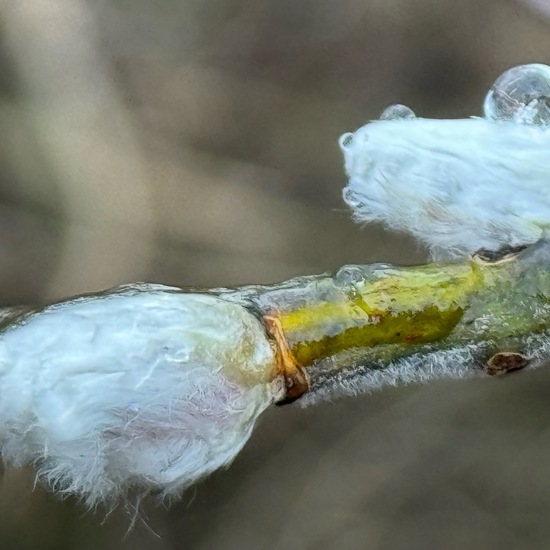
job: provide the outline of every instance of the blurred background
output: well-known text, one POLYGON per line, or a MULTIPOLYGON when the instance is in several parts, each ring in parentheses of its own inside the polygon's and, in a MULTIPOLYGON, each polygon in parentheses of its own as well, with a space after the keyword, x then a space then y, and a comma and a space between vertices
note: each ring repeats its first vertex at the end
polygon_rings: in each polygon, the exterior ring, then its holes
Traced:
MULTIPOLYGON (((340 197, 345 178, 336 138, 376 117, 391 102, 409 104, 419 116, 451 118, 479 115, 484 94, 499 74, 513 65, 530 62, 550 63, 550 2, 539 0, 323 0, 116 0, 1 0, 0 5, 0 295, 2 304, 41 302, 139 280, 175 285, 218 286, 273 282, 297 275, 333 270, 343 263, 390 262, 408 264, 426 260, 425 251, 406 237, 372 226, 361 228, 352 223, 340 197)), ((61 501, 33 485, 32 471, 6 470, 0 485, 0 549, 309 549, 356 548, 381 549, 548 548, 550 537, 550 402, 550 372, 540 370, 496 380, 438 383, 423 387, 400 388, 305 410, 292 406, 268 410, 248 445, 228 471, 218 473, 188 492, 171 509, 145 502, 141 521, 127 534, 130 521, 123 511, 87 513, 73 500, 61 501)))

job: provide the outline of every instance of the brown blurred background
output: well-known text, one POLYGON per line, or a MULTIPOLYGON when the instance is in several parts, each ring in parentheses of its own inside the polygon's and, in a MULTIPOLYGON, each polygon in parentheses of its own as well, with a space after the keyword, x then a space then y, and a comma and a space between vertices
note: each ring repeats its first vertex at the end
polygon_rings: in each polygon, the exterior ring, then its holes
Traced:
MULTIPOLYGON (((350 221, 339 194, 345 180, 336 139, 377 116, 388 103, 403 102, 425 117, 461 117, 479 114, 484 93, 502 70, 522 62, 550 62, 550 2, 539 0, 323 0, 4 0, 0 1, 0 296, 2 304, 31 303, 141 280, 180 285, 211 286, 272 282, 296 275, 335 269, 339 264, 383 261, 410 263, 425 260, 425 253, 409 239, 375 227, 359 228, 350 221)), ((39 488, 32 492, 32 472, 7 470, 0 486, 0 549, 57 549, 334 549, 542 549, 550 546, 550 373, 543 370, 497 380, 439 383, 424 387, 401 388, 305 410, 293 406, 270 410, 234 466, 197 486, 170 510, 146 502, 143 519, 126 535, 129 519, 121 510, 104 519, 105 512, 87 513, 74 501, 61 502, 39 488)))

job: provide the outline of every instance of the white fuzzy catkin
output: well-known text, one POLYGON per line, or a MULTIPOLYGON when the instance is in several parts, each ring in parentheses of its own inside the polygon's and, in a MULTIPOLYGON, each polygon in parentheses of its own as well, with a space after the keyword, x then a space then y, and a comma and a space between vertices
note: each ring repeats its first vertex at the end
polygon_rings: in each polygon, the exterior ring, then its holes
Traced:
POLYGON ((14 465, 35 464, 39 477, 61 494, 77 494, 91 507, 101 502, 114 503, 132 491, 144 493, 154 490, 166 496, 176 495, 193 482, 232 461, 247 440, 260 413, 283 393, 281 381, 273 381, 274 355, 260 322, 243 307, 207 294, 188 294, 166 286, 132 285, 106 295, 84 297, 52 306, 24 318, 0 336, 0 443, 4 460, 14 465))
POLYGON ((485 101, 486 118, 439 120, 416 118, 410 110, 369 123, 353 133, 345 134, 339 139, 350 181, 344 190, 344 199, 353 209, 358 221, 379 221, 391 229, 410 233, 428 246, 435 258, 456 258, 483 248, 496 250, 504 246, 519 246, 537 241, 550 224, 550 130, 549 123, 550 67, 535 64, 513 68, 498 79, 485 101))

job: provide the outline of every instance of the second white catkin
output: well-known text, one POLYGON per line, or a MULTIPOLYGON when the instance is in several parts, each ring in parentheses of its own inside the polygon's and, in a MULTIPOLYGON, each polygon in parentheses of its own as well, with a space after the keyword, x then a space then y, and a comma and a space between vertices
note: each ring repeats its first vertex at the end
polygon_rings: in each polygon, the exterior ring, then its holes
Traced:
MULTIPOLYGON (((534 242, 539 239, 550 224, 550 126, 540 123, 550 112, 546 100, 536 99, 529 89, 525 89, 526 104, 506 93, 498 94, 498 80, 496 90, 490 91, 485 102, 486 118, 439 120, 416 118, 411 110, 394 118, 370 122, 353 133, 344 134, 340 140, 349 181, 343 192, 345 201, 351 206, 358 221, 379 221, 390 229, 407 232, 427 245, 435 258, 458 258, 482 248, 496 250, 505 246, 514 247, 534 242)), ((526 86, 532 85, 533 75, 537 77, 540 89, 550 81, 550 68, 540 65, 531 65, 512 69, 498 79, 514 91, 520 89, 518 79, 527 77, 526 86)))

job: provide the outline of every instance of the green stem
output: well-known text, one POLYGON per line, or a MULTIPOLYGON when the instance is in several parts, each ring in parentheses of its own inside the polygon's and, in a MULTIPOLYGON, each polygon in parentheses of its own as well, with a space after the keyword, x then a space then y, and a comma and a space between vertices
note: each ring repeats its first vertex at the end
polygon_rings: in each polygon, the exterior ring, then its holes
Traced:
MULTIPOLYGON (((320 380, 353 378, 354 373, 379 372, 401 365, 409 369, 413 358, 419 370, 432 363, 433 376, 439 376, 434 361, 460 352, 464 357, 461 368, 480 371, 497 352, 512 352, 526 358, 540 360, 546 352, 547 339, 546 332, 550 327, 550 241, 541 241, 522 252, 496 261, 483 261, 478 255, 462 263, 411 267, 398 267, 387 265, 345 266, 332 275, 297 278, 278 285, 262 287, 244 287, 225 296, 243 303, 260 315, 277 316, 294 360, 309 374, 312 390, 320 380)), ((450 365, 440 369, 449 371, 450 365)))

